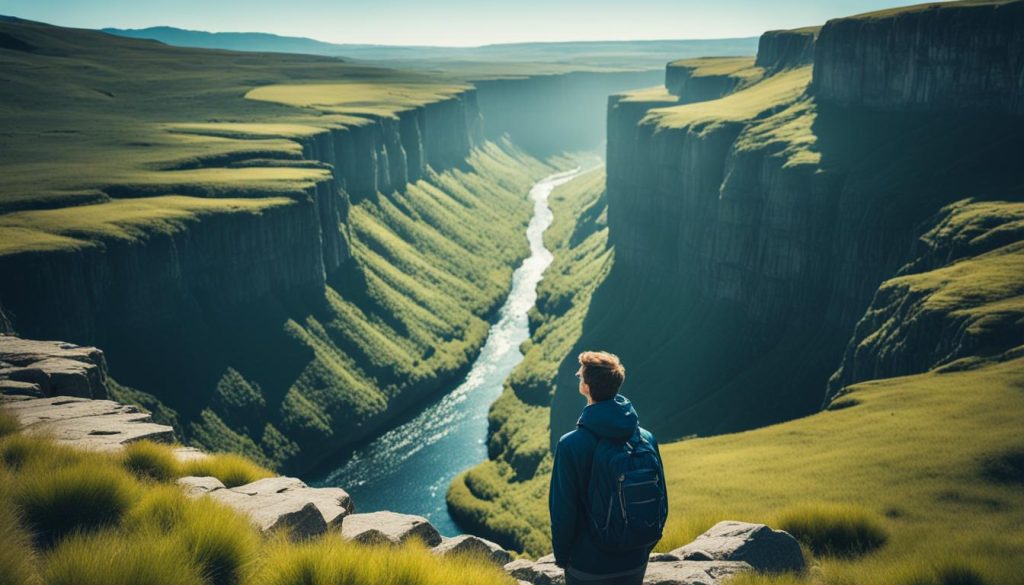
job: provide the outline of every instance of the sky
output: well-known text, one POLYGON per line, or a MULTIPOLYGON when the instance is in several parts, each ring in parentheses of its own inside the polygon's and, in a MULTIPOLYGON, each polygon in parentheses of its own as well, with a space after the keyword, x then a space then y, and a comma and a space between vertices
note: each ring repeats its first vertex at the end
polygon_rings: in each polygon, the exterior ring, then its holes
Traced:
POLYGON ((690 39, 756 36, 766 30, 822 24, 830 18, 915 3, 897 0, 447 0, 240 0, 231 2, 211 0, 0 0, 0 14, 66 26, 85 28, 142 28, 161 25, 216 32, 266 32, 289 36, 302 36, 335 43, 462 46, 535 41, 690 39))

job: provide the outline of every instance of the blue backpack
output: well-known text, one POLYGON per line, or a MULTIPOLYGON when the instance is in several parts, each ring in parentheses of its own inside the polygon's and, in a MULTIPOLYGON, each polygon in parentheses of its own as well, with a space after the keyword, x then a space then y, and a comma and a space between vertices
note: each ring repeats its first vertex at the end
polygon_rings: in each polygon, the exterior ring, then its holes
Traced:
POLYGON ((594 542, 599 548, 611 551, 620 551, 652 546, 661 538, 668 511, 666 490, 663 479, 662 463, 652 444, 645 439, 638 428, 626 441, 602 437, 587 429, 598 438, 590 473, 588 511, 590 532, 594 542))

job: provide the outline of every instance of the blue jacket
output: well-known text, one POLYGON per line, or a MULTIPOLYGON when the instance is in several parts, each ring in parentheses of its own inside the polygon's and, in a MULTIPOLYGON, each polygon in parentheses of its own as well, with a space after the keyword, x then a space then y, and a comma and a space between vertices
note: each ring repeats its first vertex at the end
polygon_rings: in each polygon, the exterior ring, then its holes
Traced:
MULTIPOLYGON (((647 562, 650 548, 618 552, 599 550, 592 541, 587 526, 586 492, 590 477, 592 459, 598 440, 594 435, 620 439, 629 437, 639 425, 637 413, 627 398, 618 394, 613 400, 602 401, 585 407, 577 423, 577 429, 562 436, 557 444, 549 493, 549 504, 553 548, 556 564, 561 567, 569 565, 582 572, 596 574, 618 573, 638 568, 647 562)), ((660 451, 653 435, 641 427, 641 434, 654 446, 660 460, 660 451)))

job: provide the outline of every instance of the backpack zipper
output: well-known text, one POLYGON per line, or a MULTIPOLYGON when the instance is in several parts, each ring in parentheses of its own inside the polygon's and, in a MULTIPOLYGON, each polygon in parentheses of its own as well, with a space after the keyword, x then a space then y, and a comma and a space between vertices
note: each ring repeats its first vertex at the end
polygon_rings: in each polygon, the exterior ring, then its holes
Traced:
POLYGON ((618 485, 617 489, 620 503, 620 507, 623 520, 625 526, 628 526, 628 520, 625 508, 625 504, 623 488, 623 483, 626 475, 620 475, 618 479, 618 485))

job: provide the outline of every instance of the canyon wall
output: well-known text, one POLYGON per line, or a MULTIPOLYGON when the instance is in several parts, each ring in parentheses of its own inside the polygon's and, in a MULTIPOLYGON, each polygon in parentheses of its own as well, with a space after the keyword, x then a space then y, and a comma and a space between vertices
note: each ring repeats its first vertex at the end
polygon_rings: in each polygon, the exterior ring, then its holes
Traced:
POLYGON ((674 106, 640 92, 610 101, 607 186, 609 242, 615 249, 615 266, 594 295, 580 341, 562 365, 552 401, 551 441, 572 428, 580 408, 571 373, 579 349, 608 349, 622 356, 629 372, 623 392, 636 402, 643 423, 665 439, 737 431, 812 413, 819 408, 830 376, 840 363, 851 334, 881 284, 911 259, 918 227, 945 205, 969 195, 989 199, 1019 199, 1024 176, 1012 159, 1023 148, 1015 82, 1024 79, 1024 64, 1014 57, 1024 32, 1019 25, 977 20, 976 7, 969 4, 925 10, 830 22, 820 30, 812 68, 791 66, 807 62, 812 52, 804 44, 814 33, 801 31, 792 42, 776 32, 762 41, 758 63, 769 69, 767 78, 714 101, 674 106), (902 94, 877 94, 871 89, 878 80, 899 78, 918 89, 902 94), (979 57, 997 38, 1010 58, 990 68, 979 57), (991 71, 992 75, 967 80, 954 72, 991 71), (935 80, 951 80, 962 84, 943 93, 935 80), (936 55, 927 52, 934 37, 936 55))
POLYGON ((809 27, 800 29, 767 31, 760 36, 755 65, 772 71, 812 64, 814 60, 814 54, 817 37, 821 27, 809 27))
POLYGON ((1020 75, 1024 62, 1024 4, 1017 2, 978 2, 919 6, 909 9, 831 20, 825 25, 816 44, 814 93, 821 102, 883 110, 972 110, 1024 114, 1024 78, 1020 75))

